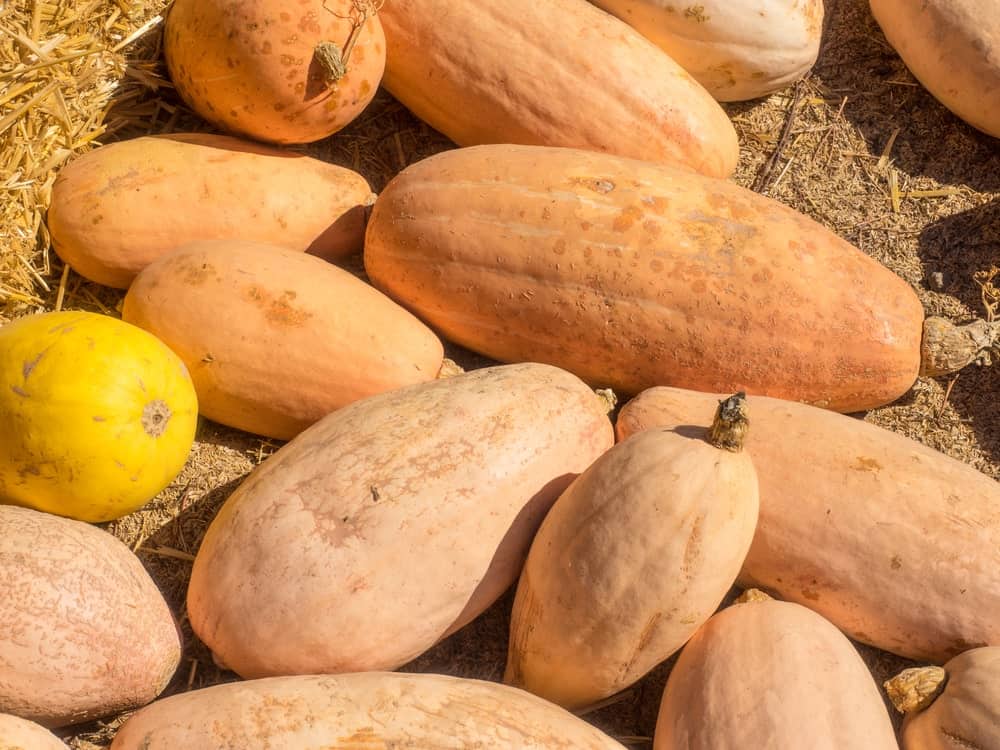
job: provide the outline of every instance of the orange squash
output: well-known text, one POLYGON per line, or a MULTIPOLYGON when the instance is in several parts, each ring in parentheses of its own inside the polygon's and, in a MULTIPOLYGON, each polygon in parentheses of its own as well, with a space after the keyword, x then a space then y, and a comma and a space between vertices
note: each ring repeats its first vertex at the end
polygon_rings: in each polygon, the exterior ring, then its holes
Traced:
POLYGON ((943 667, 909 668, 884 684, 896 708, 906 714, 902 730, 902 750, 990 750, 1000 747, 1000 645, 969 650, 948 661, 943 667))
POLYGON ((462 146, 495 143, 510 143, 574 147, 661 162, 679 163, 709 175, 724 177, 732 173, 739 158, 738 139, 729 118, 707 91, 667 55, 626 24, 580 0, 390 0, 380 11, 388 46, 385 87, 419 117, 462 146))
POLYGON ((188 244, 146 267, 133 282, 125 299, 122 318, 154 334, 182 358, 192 375, 201 413, 211 419, 246 431, 287 440, 330 412, 370 395, 435 378, 441 367, 444 348, 435 334, 407 311, 347 271, 307 254, 259 243, 208 241, 188 244))
MULTIPOLYGON (((753 419, 746 446, 757 470, 760 484, 760 515, 755 537, 739 577, 740 584, 761 587, 819 612, 852 638, 903 656, 940 663, 969 648, 1000 642, 1000 484, 967 465, 895 433, 846 416, 782 400, 752 396, 747 400, 753 419)), ((615 426, 620 440, 648 428, 681 430, 710 418, 719 396, 670 388, 652 388, 623 406, 615 426)))
POLYGON ((368 209, 375 197, 365 179, 352 170, 301 155, 226 136, 193 133, 145 137, 105 145, 74 160, 61 170, 54 184, 47 220, 55 252, 79 273, 94 282, 125 289, 139 271, 154 260, 188 241, 217 239, 244 240, 280 245, 333 260, 361 250, 368 209))
POLYGON ((505 681, 572 710, 591 705, 631 685, 672 654, 712 615, 734 582, 753 537, 758 508, 757 481, 752 462, 742 449, 747 423, 744 397, 737 395, 720 406, 712 426, 686 434, 665 430, 648 430, 620 443, 596 460, 558 499, 536 535, 519 582, 513 607, 505 681))
POLYGON ((167 15, 164 31, 164 56, 170 76, 182 99, 204 119, 223 130, 254 139, 274 143, 307 143, 325 138, 347 125, 367 106, 377 90, 385 67, 385 42, 375 0, 246 0, 236 3, 225 0, 174 0, 167 15))
POLYGON ((752 748, 788 750, 898 750, 890 718, 870 672, 850 641, 821 616, 796 604, 777 601, 753 593, 715 615, 688 642, 670 674, 662 701, 654 735, 653 750, 748 750, 752 748))
POLYGON ((994 137, 1000 137, 1000 13, 995 0, 922 0, 918 3, 911 0, 870 0, 871 11, 890 44, 913 74, 929 92, 951 111, 972 126, 994 137))
POLYGON ((396 669, 475 618, 515 581, 541 519, 564 488, 614 441, 604 406, 589 388, 569 373, 540 363, 487 368, 370 397, 324 417, 261 464, 228 500, 209 528, 195 560, 187 600, 191 625, 219 662, 245 677, 396 669))
MULTIPOLYGON (((849 413, 896 400, 912 386, 921 366, 924 313, 916 294, 905 281, 819 224, 785 206, 732 183, 673 168, 579 150, 495 144, 445 152, 408 167, 385 188, 374 208, 366 235, 365 266, 373 283, 421 317, 448 339, 501 361, 548 361, 589 381, 630 395, 657 384, 720 392, 741 391, 803 401, 849 413)), ((925 348, 951 331, 946 322, 923 337, 925 348)), ((1000 338, 999 322, 986 325, 984 349, 1000 338)), ((976 341, 959 341, 978 351, 976 341)))

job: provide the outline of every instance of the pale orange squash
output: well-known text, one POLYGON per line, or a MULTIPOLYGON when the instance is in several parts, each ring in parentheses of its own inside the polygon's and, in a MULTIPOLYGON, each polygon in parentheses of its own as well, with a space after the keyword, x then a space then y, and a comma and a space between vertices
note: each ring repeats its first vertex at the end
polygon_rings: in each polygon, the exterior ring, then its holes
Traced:
POLYGON ((682 433, 658 428, 632 436, 597 459, 558 499, 536 535, 519 582, 513 607, 505 681, 570 709, 586 707, 630 686, 678 649, 715 610, 735 580, 753 536, 758 510, 757 478, 750 458, 741 450, 748 420, 742 395, 722 404, 711 426, 682 433))

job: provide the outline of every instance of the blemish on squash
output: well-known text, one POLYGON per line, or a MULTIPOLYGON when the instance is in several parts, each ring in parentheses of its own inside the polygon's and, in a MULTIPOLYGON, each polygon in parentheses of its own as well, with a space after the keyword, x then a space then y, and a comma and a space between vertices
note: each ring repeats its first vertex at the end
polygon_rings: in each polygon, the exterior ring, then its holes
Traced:
POLYGON ((18 386, 12 384, 11 388, 12 392, 22 397, 28 398, 29 394, 25 390, 18 386))
POLYGON ((806 588, 801 591, 803 597, 811 601, 818 601, 820 598, 819 594, 814 590, 806 588))
POLYGON ((291 20, 291 16, 289 13, 285 12, 280 12, 279 16, 282 21, 287 22, 291 20))
POLYGON ((693 20, 698 23, 707 23, 711 18, 705 14, 705 9, 703 5, 694 5, 696 6, 691 6, 685 9, 684 14, 685 17, 693 20))
POLYGON ((875 459, 862 457, 857 457, 857 463, 850 467, 857 471, 868 471, 876 473, 883 468, 875 459))
POLYGON ((566 241, 563 239, 558 239, 554 244, 553 249, 553 253, 557 255, 563 255, 566 250, 566 241))
MULTIPOLYGON (((359 95, 364 96, 368 94, 371 90, 371 85, 367 80, 363 80, 359 86, 359 95)), ((355 56, 357 57, 357 52, 355 52, 355 56)))
POLYGON ((644 215, 641 209, 637 206, 632 205, 623 208, 619 214, 615 219, 613 223, 613 229, 618 232, 623 232, 627 230, 639 219, 644 215))
POLYGON ((582 231, 588 231, 589 229, 592 225, 589 221, 584 221, 580 223, 580 227, 582 231))
POLYGON ((261 47, 261 53, 266 55, 271 54, 272 50, 272 46, 270 41, 264 41, 261 47))
POLYGON ((104 422, 108 419, 106 417, 98 415, 94 415, 92 418, 93 421, 99 423, 104 422))
POLYGON ((652 207, 653 211, 659 215, 664 215, 669 206, 670 202, 668 199, 658 196, 646 196, 641 199, 642 203, 651 207, 652 207))
POLYGON ((45 352, 43 351, 38 354, 35 358, 29 361, 25 361, 22 367, 22 376, 26 382, 39 362, 44 356, 45 352))
POLYGON ((287 67, 295 66, 297 64, 296 60, 298 59, 293 56, 288 54, 282 54, 279 59, 281 64, 287 67))
POLYGON ((661 231, 661 226, 655 221, 650 219, 643 222, 643 229, 649 234, 655 237, 659 235, 661 231))
POLYGON ((890 565, 891 569, 898 570, 902 567, 902 563, 901 559, 899 555, 895 555, 891 558, 890 565))
POLYGON ((663 269, 663 262, 657 259, 650 260, 649 266, 651 271, 657 272, 661 272, 663 269))
POLYGON ((365 727, 359 729, 349 736, 338 738, 336 747, 361 747, 365 746, 380 747, 385 746, 385 743, 375 731, 373 727, 365 727))

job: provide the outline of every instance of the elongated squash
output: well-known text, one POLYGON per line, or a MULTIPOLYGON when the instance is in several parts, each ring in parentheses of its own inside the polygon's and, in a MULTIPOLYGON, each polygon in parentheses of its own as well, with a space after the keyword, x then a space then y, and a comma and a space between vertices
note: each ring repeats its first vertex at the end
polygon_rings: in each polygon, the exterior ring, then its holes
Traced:
POLYGON ((635 435, 598 458, 558 499, 535 537, 519 583, 513 607, 505 681, 573 710, 591 705, 631 685, 677 650, 714 612, 734 582, 753 537, 758 508, 757 481, 752 462, 742 449, 747 423, 745 400, 740 394, 722 403, 712 424, 694 435, 654 429, 635 435))
POLYGON ((515 581, 541 518, 568 483, 613 443, 612 428, 602 404, 590 389, 571 374, 541 363, 483 369, 370 397, 328 415, 268 458, 229 499, 209 528, 195 561, 188 594, 188 611, 193 628, 221 662, 244 677, 396 669, 477 616, 515 581))
POLYGON ((1000 646, 971 649, 949 660, 943 667, 910 668, 884 684, 896 708, 906 714, 902 731, 902 750, 989 750, 1000 747, 1000 646))
POLYGON ((0 710, 51 727, 70 725, 134 709, 151 702, 166 686, 178 665, 181 653, 180 635, 166 602, 136 556, 114 536, 90 524, 24 508, 0 506, 0 710))
POLYGON ((138 138, 102 146, 69 163, 61 170, 53 186, 47 220, 54 248, 61 258, 87 279, 113 287, 126 288, 139 270, 172 249, 195 240, 224 239, 271 243, 333 259, 361 250, 368 207, 375 199, 365 179, 352 170, 305 156, 226 136, 190 133, 138 138))
POLYGON ((512 143, 574 147, 660 162, 680 163, 708 175, 725 177, 732 173, 740 156, 736 133, 726 114, 705 90, 671 58, 625 24, 581 0, 391 0, 379 11, 389 48, 384 83, 387 89, 416 115, 462 146, 495 143, 512 143))
POLYGON ((163 699, 133 715, 116 736, 111 750, 225 750, 229 748, 267 748, 271 750, 295 750, 367 748, 474 748, 481 750, 537 749, 625 750, 620 744, 579 718, 526 692, 490 682, 430 674, 403 674, 371 672, 330 676, 285 676, 219 685, 163 699))
POLYGON ((871 10, 887 39, 913 74, 935 98, 955 114, 977 129, 995 137, 1000 137, 1000 11, 995 0, 870 0, 871 10))
POLYGON ((760 97, 778 90, 803 77, 817 60, 820 44, 824 13, 823 0, 701 0, 696 4, 674 0, 590 0, 594 4, 622 19, 664 50, 720 101, 739 101, 760 97))
MULTIPOLYGON (((372 282, 453 341, 502 361, 541 361, 565 368, 591 383, 633 394, 654 385, 770 395, 848 412, 885 404, 904 394, 915 382, 922 360, 923 310, 913 288, 893 273, 805 215, 734 184, 663 166, 571 149, 494 145, 444 152, 407 168, 386 187, 374 208, 366 236, 365 265, 372 282)), ((934 354, 953 328, 944 320, 924 337, 924 360, 954 367, 963 364, 934 354)), ((958 336, 969 357, 1000 340, 1000 323, 983 324, 982 341, 958 336)))
MULTIPOLYGON (((983 645, 1000 645, 1000 484, 967 465, 902 436, 865 422, 800 404, 762 397, 747 399, 753 420, 746 447, 757 469, 760 485, 760 515, 756 534, 740 576, 740 583, 767 589, 819 612, 851 637, 905 657, 941 663, 964 650, 983 645)), ((719 397, 671 388, 652 388, 622 407, 615 427, 620 440, 648 428, 685 429, 710 417, 719 397)))
POLYGON ((655 729, 653 750, 744 750, 751 748, 783 750, 898 750, 889 716, 872 676, 849 640, 821 616, 801 606, 749 592, 749 596, 712 617, 685 646, 668 679, 655 729))
POLYGON ((404 309, 350 273, 313 256, 260 243, 207 241, 189 244, 152 263, 137 276, 124 300, 123 319, 153 333, 179 354, 192 374, 201 413, 213 420, 248 431, 281 439, 291 438, 328 413, 354 401, 388 390, 434 379, 444 359, 442 345, 436 335, 404 309))

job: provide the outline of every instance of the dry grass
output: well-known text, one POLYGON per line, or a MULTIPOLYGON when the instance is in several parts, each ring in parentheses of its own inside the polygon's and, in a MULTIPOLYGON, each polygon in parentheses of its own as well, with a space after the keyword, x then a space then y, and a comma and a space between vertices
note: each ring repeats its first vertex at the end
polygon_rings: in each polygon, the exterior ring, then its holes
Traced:
MULTIPOLYGON (((827 0, 827 28, 820 60, 806 81, 767 100, 727 106, 741 136, 742 154, 736 180, 795 207, 828 226, 911 282, 929 313, 964 319, 984 314, 983 295, 973 276, 1000 263, 1000 143, 966 127, 918 86, 884 40, 862 0, 827 0)), ((160 60, 159 18, 165 0, 57 0, 0 2, 0 274, 0 320, 58 306, 116 313, 122 293, 94 285, 65 270, 50 249, 43 219, 55 171, 70 158, 100 143, 155 132, 206 129, 176 98, 160 60)), ((191 460, 177 480, 144 510, 108 526, 109 530, 135 549, 182 620, 186 641, 184 661, 167 692, 177 692, 235 678, 215 668, 206 649, 192 635, 183 614, 190 562, 209 519, 238 481, 277 445, 203 421, 191 460)), ((864 418, 926 443, 1000 480, 1000 370, 972 367, 953 381, 922 380, 897 404, 868 413, 864 418)), ((363 116, 346 130, 303 151, 361 171, 377 191, 404 166, 452 145, 413 117, 387 94, 381 92, 363 116)), ((496 679, 502 674, 510 594, 481 618, 406 668, 496 679)), ((589 719, 637 747, 648 745, 668 668, 666 664, 610 705, 587 715, 589 719)), ((120 718, 62 732, 74 748, 104 748, 120 718)), ((907 663, 863 646, 866 661, 880 680, 907 663)), ((454 349, 450 353, 467 368, 484 364, 482 359, 454 349)))

